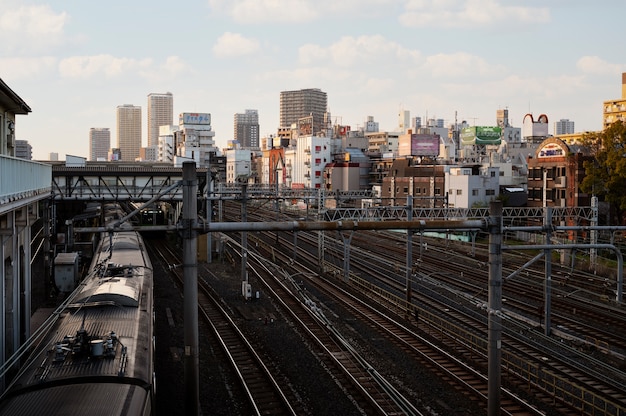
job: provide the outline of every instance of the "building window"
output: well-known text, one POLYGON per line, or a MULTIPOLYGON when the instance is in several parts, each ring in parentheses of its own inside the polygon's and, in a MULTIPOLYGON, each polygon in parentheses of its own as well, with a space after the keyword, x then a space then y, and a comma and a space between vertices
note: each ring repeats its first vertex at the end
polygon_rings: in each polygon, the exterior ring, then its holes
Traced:
POLYGON ((462 195, 462 191, 461 189, 457 189, 456 191, 456 195, 462 195))
POLYGON ((315 171, 315 175, 316 177, 320 177, 321 175, 321 171, 315 171))
POLYGON ((490 174, 491 177, 495 177, 495 171, 491 171, 490 174))
POLYGON ((479 194, 479 190, 477 189, 473 189, 472 192, 472 196, 478 196, 479 194))
POLYGON ((408 194, 408 186, 405 186, 403 189, 404 194, 408 194))
POLYGON ((440 195, 441 193, 441 192, 440 188, 435 188, 434 191, 434 195, 440 195))
POLYGON ((486 189, 485 191, 485 195, 487 196, 491 196, 495 195, 495 190, 493 189, 486 189))

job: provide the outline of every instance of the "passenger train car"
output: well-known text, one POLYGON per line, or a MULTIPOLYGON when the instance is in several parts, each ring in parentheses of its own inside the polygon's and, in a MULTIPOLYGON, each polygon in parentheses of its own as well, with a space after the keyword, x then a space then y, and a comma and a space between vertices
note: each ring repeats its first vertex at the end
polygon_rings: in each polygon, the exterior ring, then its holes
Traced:
MULTIPOLYGON (((0 415, 154 415, 154 388, 153 287, 152 268, 141 236, 124 223, 116 231, 103 233, 89 270, 89 274, 71 295, 54 323, 31 350, 30 356, 0 398, 0 415)), ((106 205, 105 218, 109 223, 124 216, 116 205, 106 205)))

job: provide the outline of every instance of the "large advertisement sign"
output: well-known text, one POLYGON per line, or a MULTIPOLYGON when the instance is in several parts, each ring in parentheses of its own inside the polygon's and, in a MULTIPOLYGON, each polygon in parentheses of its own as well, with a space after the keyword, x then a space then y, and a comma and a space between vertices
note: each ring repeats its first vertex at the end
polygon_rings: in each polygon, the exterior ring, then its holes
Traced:
POLYGON ((436 157, 439 155, 440 145, 440 136, 435 134, 408 134, 399 137, 399 141, 398 152, 399 156, 421 156, 436 157))
POLYGON ((462 145, 497 145, 501 144, 502 128, 500 127, 482 126, 475 126, 471 127, 462 128, 460 135, 462 145))
POLYGON ((211 125, 211 113, 179 113, 179 125, 182 124, 211 125))

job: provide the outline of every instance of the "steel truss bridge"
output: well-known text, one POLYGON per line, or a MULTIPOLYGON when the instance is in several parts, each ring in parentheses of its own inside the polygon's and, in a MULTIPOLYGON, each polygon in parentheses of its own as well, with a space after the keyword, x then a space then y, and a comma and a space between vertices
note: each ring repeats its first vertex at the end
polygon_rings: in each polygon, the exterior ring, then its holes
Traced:
MULTIPOLYGON (((215 183, 215 174, 204 168, 196 168, 198 198, 214 200, 242 200, 244 191, 247 200, 253 204, 255 200, 302 201, 313 208, 311 214, 318 213, 321 219, 328 221, 353 220, 357 221, 427 219, 431 220, 482 219, 489 217, 489 208, 426 208, 414 207, 410 211, 404 201, 394 200, 395 206, 352 207, 355 201, 376 198, 369 190, 330 192, 318 189, 293 189, 282 186, 250 184, 238 184, 227 184, 215 183), (337 208, 325 208, 331 199, 337 208), (207 183, 210 188, 207 196, 207 183)), ((52 171, 52 187, 51 198, 54 203, 77 201, 124 201, 145 202, 154 199, 175 204, 183 201, 182 178, 182 169, 166 164, 131 165, 111 163, 82 167, 69 167, 62 165, 54 165, 52 171)), ((597 224, 597 207, 553 207, 551 212, 554 223, 566 222, 572 225, 597 224)), ((516 220, 534 219, 538 221, 546 217, 546 208, 503 208, 504 223, 514 224, 516 220)))

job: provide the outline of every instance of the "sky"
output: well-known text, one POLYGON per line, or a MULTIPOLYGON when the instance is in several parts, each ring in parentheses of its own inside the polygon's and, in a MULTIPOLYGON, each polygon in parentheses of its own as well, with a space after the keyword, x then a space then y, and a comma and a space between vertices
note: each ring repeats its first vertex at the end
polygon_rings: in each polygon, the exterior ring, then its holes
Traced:
POLYGON ((88 157, 88 137, 90 127, 110 127, 112 147, 116 147, 115 118, 117 105, 131 104, 143 107, 143 147, 147 144, 147 94, 171 92, 174 98, 174 123, 182 112, 210 113, 217 145, 222 149, 233 136, 233 117, 249 108, 258 110, 261 137, 274 134, 279 126, 279 92, 316 87, 327 93, 332 121, 358 130, 371 115, 383 131, 397 131, 399 112, 409 110, 411 117, 443 119, 446 126, 456 120, 479 126, 495 126, 497 109, 509 109, 510 124, 521 128, 525 114, 547 114, 550 124, 564 118, 575 122, 576 132, 601 130, 603 101, 621 98, 621 74, 626 71, 625 34, 626 0, 299 0, 110 0, 103 2, 76 0, 0 0, 0 78, 32 108, 31 114, 16 116, 16 138, 30 141, 34 160, 45 160, 55 151, 63 161, 66 154, 88 157))

